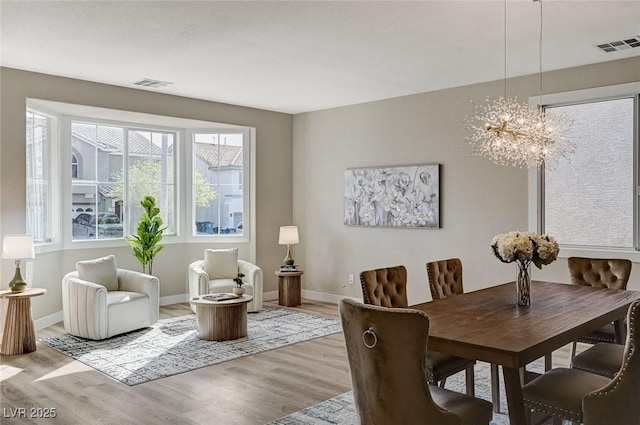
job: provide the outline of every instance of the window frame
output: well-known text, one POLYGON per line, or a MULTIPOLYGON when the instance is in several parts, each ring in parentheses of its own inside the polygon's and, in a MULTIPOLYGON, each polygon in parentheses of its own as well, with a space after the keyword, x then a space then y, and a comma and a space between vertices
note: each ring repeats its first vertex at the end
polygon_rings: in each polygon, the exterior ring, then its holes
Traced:
POLYGON ((25 107, 52 116, 57 122, 52 134, 57 145, 52 149, 53 209, 53 224, 57 235, 50 244, 36 246, 36 254, 71 249, 118 248, 129 247, 124 239, 107 239, 80 241, 83 243, 72 243, 71 218, 73 214, 70 208, 64 207, 72 205, 71 192, 68 182, 71 182, 71 143, 61 142, 71 140, 70 124, 65 126, 64 121, 78 120, 108 125, 123 123, 139 129, 150 128, 177 132, 175 155, 176 203, 176 236, 165 236, 162 245, 183 244, 201 244, 211 247, 246 246, 249 260, 256 257, 256 219, 255 215, 256 191, 255 171, 256 167, 256 127, 218 122, 201 119, 122 110, 54 101, 37 98, 27 98, 25 107), (244 144, 245 148, 243 187, 244 210, 243 215, 243 237, 228 238, 222 235, 204 238, 196 238, 190 236, 191 226, 184 218, 192 216, 191 183, 190 166, 185 158, 191 158, 191 144, 184 141, 189 141, 188 132, 227 131, 245 131, 244 144))
MULTIPOLYGON (((45 252, 55 247, 59 243, 61 235, 60 225, 58 226, 60 214, 59 187, 60 178, 59 175, 59 159, 57 155, 59 151, 59 117, 54 113, 45 108, 31 105, 27 101, 25 109, 25 136, 27 129, 26 113, 33 113, 47 118, 47 144, 45 156, 49 162, 46 179, 48 182, 48 191, 47 210, 44 214, 49 224, 45 231, 45 241, 41 242, 34 240, 34 245, 38 251, 45 252)), ((27 206, 28 201, 25 193, 25 211, 27 224, 29 220, 27 206)), ((26 166, 25 169, 25 187, 28 187, 29 181, 26 166)), ((26 136, 25 138, 25 151, 26 149, 26 136)))
MULTIPOLYGON (((633 98, 634 105, 633 120, 633 242, 634 248, 622 248, 595 246, 561 245, 560 258, 567 258, 573 256, 587 256, 607 258, 611 257, 624 258, 634 261, 640 261, 640 152, 639 130, 640 126, 640 82, 609 86, 531 97, 529 103, 535 106, 559 106, 589 103, 626 98, 633 98)), ((544 233, 544 217, 545 213, 544 198, 544 169, 529 169, 528 180, 528 199, 529 203, 528 226, 540 233, 544 233)))
MULTIPOLYGON (((180 232, 180 208, 179 173, 181 133, 181 129, 177 128, 118 120, 103 119, 78 115, 63 115, 61 119, 61 125, 63 132, 61 139, 69 142, 63 144, 65 153, 63 157, 62 166, 64 170, 62 181, 70 183, 63 186, 63 205, 72 205, 73 181, 71 173, 71 165, 72 147, 71 140, 72 134, 71 127, 74 122, 95 125, 118 127, 123 129, 123 173, 129 165, 128 140, 128 134, 133 131, 174 133, 174 172, 173 181, 175 196, 173 204, 175 221, 175 233, 163 233, 163 243, 176 238, 180 232)), ((67 248, 78 248, 79 244, 99 247, 104 246, 126 246, 127 226, 123 225, 123 238, 91 239, 73 239, 71 223, 63 226, 63 242, 67 248)), ((123 221, 130 220, 130 209, 125 202, 123 215, 123 221)), ((129 188, 127 183, 128 176, 125 172, 124 183, 124 199, 128 197, 129 188)), ((70 216, 63 214, 63 220, 68 223, 72 221, 70 216)))
POLYGON ((238 126, 238 127, 221 126, 217 128, 196 128, 188 129, 186 135, 186 157, 189 161, 187 181, 187 213, 190 218, 185 228, 185 236, 189 242, 210 242, 230 243, 239 242, 246 243, 252 240, 251 234, 255 220, 251 208, 254 203, 254 192, 253 170, 255 166, 255 162, 253 153, 255 148, 254 128, 238 126), (200 235, 195 233, 196 208, 195 204, 194 181, 196 169, 193 165, 194 155, 193 143, 195 134, 223 134, 226 133, 243 134, 243 150, 242 183, 241 188, 243 199, 243 230, 242 235, 232 234, 208 234, 200 235))

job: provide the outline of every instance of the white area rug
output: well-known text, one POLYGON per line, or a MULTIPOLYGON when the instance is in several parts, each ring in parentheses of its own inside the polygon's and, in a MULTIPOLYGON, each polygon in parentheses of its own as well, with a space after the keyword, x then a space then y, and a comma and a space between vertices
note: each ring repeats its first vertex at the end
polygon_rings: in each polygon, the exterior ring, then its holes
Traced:
MULTIPOLYGON (((351 391, 271 422, 266 425, 359 425, 357 419, 351 391)), ((475 385, 476 397, 491 401, 491 391, 489 365, 483 362, 477 362, 475 369, 475 385)), ((500 413, 494 413, 491 425, 510 425, 508 415, 504 384, 501 377, 500 387, 501 409, 500 413)), ((445 389, 465 393, 465 375, 463 371, 447 379, 445 389)), ((542 373, 543 367, 538 364, 530 364, 527 369, 542 373)), ((543 424, 551 424, 551 419, 543 424)))
POLYGON ((195 315, 190 315, 162 320, 151 327, 100 341, 93 341, 68 335, 38 339, 44 344, 128 385, 135 385, 253 354, 320 337, 341 332, 339 320, 266 305, 261 312, 248 314, 248 336, 237 340, 220 342, 198 340, 195 335, 195 315))

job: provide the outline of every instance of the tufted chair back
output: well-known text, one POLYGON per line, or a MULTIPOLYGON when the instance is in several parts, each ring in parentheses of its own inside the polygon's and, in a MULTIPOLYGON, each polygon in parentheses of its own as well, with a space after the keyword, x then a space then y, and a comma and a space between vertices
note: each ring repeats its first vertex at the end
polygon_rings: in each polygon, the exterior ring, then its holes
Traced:
POLYGON ((433 299, 443 299, 453 295, 458 295, 463 293, 462 265, 460 258, 452 258, 450 259, 430 262, 426 264, 427 272, 431 294, 433 299))
POLYGON ((640 346, 637 340, 640 336, 640 301, 636 301, 631 304, 627 314, 627 336, 622 366, 618 373, 608 385, 584 396, 582 404, 583 408, 583 419, 585 425, 636 425, 640 416, 640 367, 640 346))
POLYGON ((576 257, 569 257, 568 263, 572 284, 599 288, 620 289, 626 289, 630 274, 632 265, 631 261, 624 259, 600 259, 576 257))
POLYGON ((399 308, 408 307, 407 286, 407 272, 405 266, 401 265, 397 266, 364 271, 360 273, 360 279, 362 287, 363 297, 364 304, 368 304, 385 307, 394 307, 399 308))
POLYGON ((429 326, 429 320, 426 314, 416 310, 400 308, 387 308, 365 305, 349 299, 342 299, 339 308, 346 346, 353 391, 354 402, 359 419, 359 423, 368 425, 415 424, 435 423, 445 425, 460 424, 459 419, 452 413, 439 408, 433 401, 428 384, 424 380, 424 366, 429 326))

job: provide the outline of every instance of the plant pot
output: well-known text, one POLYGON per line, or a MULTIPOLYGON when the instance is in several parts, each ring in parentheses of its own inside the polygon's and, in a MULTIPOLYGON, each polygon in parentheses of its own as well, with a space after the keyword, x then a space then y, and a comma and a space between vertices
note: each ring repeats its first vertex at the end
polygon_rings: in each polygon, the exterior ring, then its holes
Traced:
POLYGON ((245 288, 243 287, 234 287, 233 289, 233 293, 240 296, 244 294, 245 292, 245 288))

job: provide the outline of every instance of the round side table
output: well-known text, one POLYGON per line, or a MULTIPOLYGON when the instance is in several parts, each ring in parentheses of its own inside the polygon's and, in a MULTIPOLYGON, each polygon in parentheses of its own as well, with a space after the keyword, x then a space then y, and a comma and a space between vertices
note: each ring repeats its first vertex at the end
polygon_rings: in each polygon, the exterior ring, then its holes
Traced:
POLYGON ((301 305, 301 276, 304 272, 301 270, 288 272, 275 271, 275 275, 278 276, 279 288, 279 305, 288 307, 299 306, 301 305))
POLYGON ((8 305, 0 353, 4 355, 18 355, 32 352, 36 350, 36 344, 34 324, 32 317, 31 306, 31 297, 39 296, 47 293, 46 289, 38 288, 27 288, 22 292, 16 293, 9 290, 0 291, 0 298, 8 298, 8 305))

